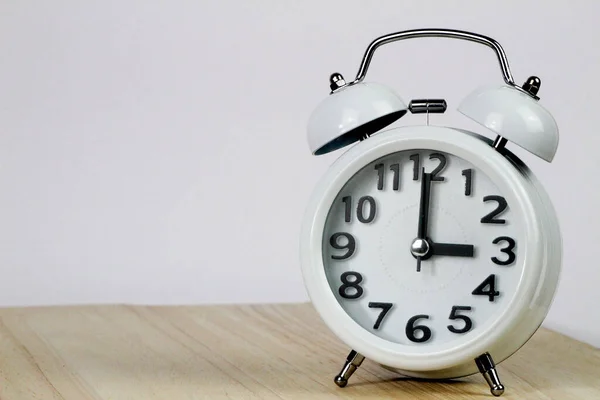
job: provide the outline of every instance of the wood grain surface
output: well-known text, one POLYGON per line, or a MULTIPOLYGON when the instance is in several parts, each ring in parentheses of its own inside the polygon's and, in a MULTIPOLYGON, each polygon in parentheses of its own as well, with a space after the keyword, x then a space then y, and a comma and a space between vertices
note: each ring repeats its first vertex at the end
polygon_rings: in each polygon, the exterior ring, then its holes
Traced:
MULTIPOLYGON (((281 305, 181 307, 100 306, 0 309, 0 399, 112 399, 346 399, 493 399, 482 377, 477 375, 454 381, 432 382, 401 378, 367 359, 343 390, 331 381, 341 367, 349 349, 342 344, 327 330, 309 304, 281 305)), ((542 329, 515 355, 499 366, 499 373, 506 387, 505 399, 550 399, 565 400, 600 399, 600 350, 553 332, 542 329)))

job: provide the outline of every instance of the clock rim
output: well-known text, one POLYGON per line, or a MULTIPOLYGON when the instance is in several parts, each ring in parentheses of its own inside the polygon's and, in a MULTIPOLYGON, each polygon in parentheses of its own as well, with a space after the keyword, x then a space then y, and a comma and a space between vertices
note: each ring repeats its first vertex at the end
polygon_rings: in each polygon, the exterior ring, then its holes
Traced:
POLYGON ((498 362, 506 358, 523 345, 537 329, 545 317, 553 296, 542 304, 542 312, 532 312, 531 306, 539 296, 540 282, 545 282, 543 275, 548 273, 547 264, 560 266, 560 262, 547 262, 549 242, 556 242, 558 238, 545 235, 543 229, 544 220, 557 220, 547 208, 539 194, 541 184, 530 181, 526 165, 518 168, 501 154, 490 147, 488 139, 469 131, 447 127, 431 126, 405 126, 384 131, 352 147, 335 161, 316 187, 307 208, 302 229, 300 254, 304 281, 313 304, 328 327, 345 343, 366 357, 393 368, 416 373, 411 375, 425 377, 431 372, 439 378, 440 372, 445 377, 464 375, 475 372, 473 358, 490 349, 497 349, 494 355, 498 362), (465 159, 484 172, 498 187, 511 204, 515 204, 522 215, 522 223, 526 238, 524 269, 516 291, 513 297, 493 324, 461 345, 434 353, 427 351, 420 354, 406 354, 398 350, 407 345, 396 344, 375 336, 363 328, 344 311, 332 292, 326 279, 322 251, 322 240, 328 212, 335 197, 352 176, 371 162, 392 153, 412 149, 428 149, 450 153, 465 159), (520 330, 520 336, 511 331, 516 328, 520 330), (517 337, 510 342, 507 337, 517 337), (498 348, 497 344, 503 342, 502 348, 498 348), (464 367, 468 361, 470 367, 464 367))

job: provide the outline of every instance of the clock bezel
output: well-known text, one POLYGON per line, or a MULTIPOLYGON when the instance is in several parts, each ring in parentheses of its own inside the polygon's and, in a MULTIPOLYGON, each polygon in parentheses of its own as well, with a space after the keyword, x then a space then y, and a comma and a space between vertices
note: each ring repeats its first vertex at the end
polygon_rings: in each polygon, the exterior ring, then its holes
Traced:
MULTIPOLYGON (((301 236, 301 259, 305 284, 315 307, 329 328, 348 345, 366 357, 390 367, 408 371, 422 372, 447 370, 462 365, 501 342, 503 346, 494 355, 495 359, 501 361, 518 349, 537 329, 545 316, 549 305, 542 304, 541 310, 531 306, 539 296, 540 282, 545 282, 542 275, 547 272, 547 240, 557 240, 542 233, 542 220, 549 214, 534 186, 524 174, 476 134, 450 128, 429 126, 411 126, 391 129, 380 133, 352 147, 335 162, 316 187, 308 207, 301 236), (453 154, 468 161, 481 170, 495 183, 514 209, 521 213, 526 246, 521 246, 524 259, 524 269, 515 294, 500 316, 488 329, 478 333, 459 346, 433 353, 425 348, 422 354, 408 354, 401 352, 404 345, 390 342, 374 335, 363 328, 346 313, 333 294, 327 280, 322 253, 322 239, 328 213, 332 203, 339 192, 354 175, 369 163, 392 153, 412 149, 429 149, 453 154), (508 335, 516 338, 510 343, 506 343, 508 335)), ((550 264, 557 264, 550 259, 550 264)), ((443 376, 454 374, 449 372, 443 376)))

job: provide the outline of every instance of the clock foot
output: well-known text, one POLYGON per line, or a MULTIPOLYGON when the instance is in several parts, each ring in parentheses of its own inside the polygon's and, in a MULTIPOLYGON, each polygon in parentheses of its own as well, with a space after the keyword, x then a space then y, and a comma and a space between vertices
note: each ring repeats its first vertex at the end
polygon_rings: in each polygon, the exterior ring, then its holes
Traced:
POLYGON ((338 387, 345 387, 347 384, 349 379, 362 363, 365 357, 353 350, 352 350, 347 357, 346 361, 342 369, 339 374, 335 377, 334 381, 338 387))
POLYGON ((501 382, 499 378, 498 374, 496 370, 495 364, 490 354, 486 352, 480 356, 475 359, 476 364, 480 372, 484 377, 490 388, 491 393, 495 396, 501 396, 504 392, 504 387, 501 382))

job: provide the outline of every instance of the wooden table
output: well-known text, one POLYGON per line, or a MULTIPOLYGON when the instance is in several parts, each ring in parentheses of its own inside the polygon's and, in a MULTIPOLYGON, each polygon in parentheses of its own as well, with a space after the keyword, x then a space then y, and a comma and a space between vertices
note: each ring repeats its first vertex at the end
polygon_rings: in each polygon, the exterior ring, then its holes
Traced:
MULTIPOLYGON (((335 399, 493 399, 481 375, 455 381, 429 382, 400 378, 367 359, 343 390, 335 386, 332 379, 341 367, 348 351, 325 327, 309 304, 283 305, 188 307, 153 307, 119 306, 0 309, 0 399, 114 399, 335 399)), ((544 329, 514 356, 499 366, 499 373, 507 388, 504 399, 600 399, 600 350, 544 329)))

